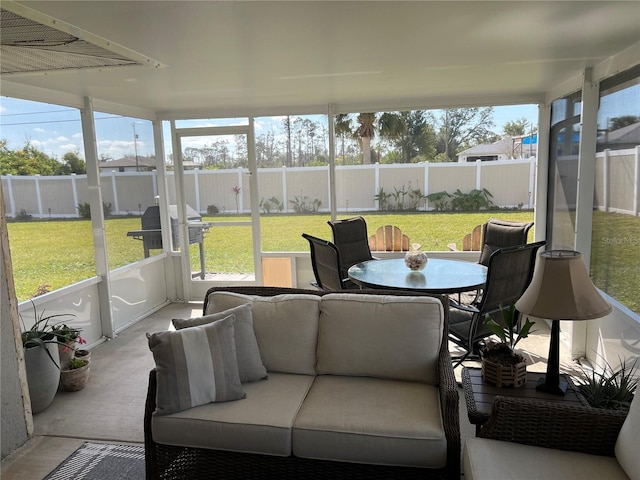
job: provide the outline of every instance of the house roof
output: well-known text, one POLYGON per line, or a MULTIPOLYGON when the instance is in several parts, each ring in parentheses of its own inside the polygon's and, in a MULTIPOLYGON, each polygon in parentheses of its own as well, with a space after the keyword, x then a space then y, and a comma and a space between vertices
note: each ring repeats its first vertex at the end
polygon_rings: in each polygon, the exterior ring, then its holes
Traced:
POLYGON ((156 168, 155 159, 150 158, 146 157, 138 157, 138 163, 135 157, 124 157, 116 160, 103 161, 99 161, 98 164, 100 169, 130 168, 135 168, 137 164, 137 166, 145 168, 156 168))
POLYGON ((482 144, 476 145, 458 153, 457 156, 465 156, 476 155, 481 156, 485 155, 508 154, 513 150, 512 140, 509 136, 496 142, 489 144, 482 144))
POLYGON ((607 134, 607 144, 640 144, 640 122, 638 122, 612 131, 607 134))
MULTIPOLYGON (((640 12, 637 1, 166 1, 2 1, 1 8, 40 20, 44 24, 67 25, 73 34, 136 61, 137 65, 48 72, 3 74, 0 79, 3 95, 80 107, 85 97, 91 98, 96 110, 143 118, 184 118, 200 112, 207 117, 325 112, 330 104, 338 111, 360 111, 366 109, 434 108, 494 104, 538 103, 545 100, 545 94, 568 82, 581 81, 584 68, 597 65, 627 50, 625 58, 640 58, 640 12)), ((21 48, 2 39, 2 50, 21 48)), ((34 52, 39 39, 34 38, 28 49, 34 52)), ((44 57, 62 54, 48 51, 44 57)))

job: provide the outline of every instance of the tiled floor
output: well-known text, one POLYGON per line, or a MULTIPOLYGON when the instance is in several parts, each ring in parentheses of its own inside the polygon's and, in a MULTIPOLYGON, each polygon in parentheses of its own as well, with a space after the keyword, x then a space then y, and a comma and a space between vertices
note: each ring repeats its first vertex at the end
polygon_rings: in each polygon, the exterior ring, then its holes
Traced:
MULTIPOLYGON (((43 478, 86 440, 128 443, 143 443, 143 416, 149 370, 154 366, 152 355, 148 349, 145 333, 168 329, 172 318, 187 318, 201 315, 202 303, 171 304, 124 331, 115 339, 100 345, 92 350, 91 377, 87 386, 80 392, 58 392, 50 408, 34 416, 35 434, 25 445, 2 462, 1 475, 2 480, 38 480, 43 478)), ((549 342, 549 330, 539 326, 538 332, 521 342, 518 346, 530 356, 531 370, 544 371, 549 342)), ((461 431, 463 439, 474 435, 475 429, 467 419, 464 398, 461 390, 460 403, 461 431)), ((561 348, 563 365, 569 366, 567 352, 561 348)), ((460 376, 460 368, 455 373, 460 376)))

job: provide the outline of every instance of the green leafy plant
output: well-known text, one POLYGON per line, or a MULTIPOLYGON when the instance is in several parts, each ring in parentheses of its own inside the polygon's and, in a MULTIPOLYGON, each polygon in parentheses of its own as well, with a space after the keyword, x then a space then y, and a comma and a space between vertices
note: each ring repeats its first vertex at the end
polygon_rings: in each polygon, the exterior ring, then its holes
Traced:
POLYGON ((488 358, 501 364, 510 365, 518 363, 524 360, 523 356, 515 352, 516 345, 523 339, 528 337, 535 322, 531 322, 528 317, 519 329, 516 312, 515 303, 513 303, 507 308, 500 306, 503 323, 501 324, 497 322, 488 314, 485 316, 484 325, 494 334, 500 339, 500 342, 488 342, 482 352, 484 357, 488 358))
POLYGON ((379 191, 379 193, 374 196, 374 200, 378 201, 378 207, 380 211, 384 211, 389 209, 389 205, 388 200, 390 196, 390 195, 386 193, 382 187, 381 187, 379 191))
POLYGON ((54 325, 51 321, 56 318, 74 316, 71 314, 60 314, 45 316, 45 312, 44 308, 38 315, 35 304, 32 300, 35 321, 31 328, 27 329, 23 317, 19 315, 23 325, 23 330, 21 334, 22 343, 24 348, 32 348, 43 347, 47 353, 52 362, 58 366, 57 363, 46 348, 46 344, 53 343, 60 345, 65 345, 65 343, 60 341, 54 330, 54 325))
POLYGON ((219 213, 219 210, 217 206, 212 204, 207 206, 207 214, 210 215, 214 215, 219 213))
POLYGON ((635 358, 632 363, 628 364, 626 359, 621 359, 619 368, 614 369, 608 362, 604 361, 604 368, 600 371, 582 369, 582 374, 578 381, 578 389, 592 407, 597 408, 620 410, 628 409, 633 398, 638 385, 638 378, 636 374, 638 358, 635 358))
POLYGON ((445 191, 435 192, 424 197, 430 202, 434 204, 435 210, 439 212, 445 212, 449 207, 449 203, 452 195, 445 191))
POLYGON ((51 329, 56 337, 60 342, 65 343, 75 341, 81 344, 87 343, 80 335, 81 329, 73 328, 63 323, 61 324, 52 325, 51 329))
POLYGON ((294 200, 290 200, 296 213, 314 213, 318 211, 321 205, 321 201, 318 199, 311 200, 308 196, 295 196, 294 200))
POLYGON ((271 210, 280 212, 284 209, 284 205, 279 201, 279 199, 274 196, 267 200, 262 198, 259 205, 263 211, 263 212, 267 213, 271 213, 273 211, 271 210))
POLYGON ((491 199, 494 196, 485 188, 481 189, 473 189, 468 193, 464 193, 458 189, 452 194, 451 204, 452 210, 465 211, 478 211, 483 208, 488 209, 494 205, 491 199))
POLYGON ((81 368, 87 365, 88 361, 83 359, 75 358, 71 358, 69 364, 65 366, 64 370, 73 370, 81 368))

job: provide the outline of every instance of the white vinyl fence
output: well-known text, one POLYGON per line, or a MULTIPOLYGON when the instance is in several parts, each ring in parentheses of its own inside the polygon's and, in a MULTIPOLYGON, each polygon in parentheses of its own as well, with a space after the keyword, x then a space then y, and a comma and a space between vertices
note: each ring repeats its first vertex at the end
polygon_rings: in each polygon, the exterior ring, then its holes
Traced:
MULTIPOLYGON (((533 208, 536 164, 534 158, 519 160, 466 163, 434 163, 350 166, 336 166, 336 181, 337 211, 375 211, 381 208, 377 198, 382 191, 391 196, 390 205, 404 200, 405 207, 411 200, 409 191, 418 191, 423 195, 444 191, 451 193, 459 189, 464 193, 485 187, 493 196, 492 201, 496 206, 507 207, 533 208)), ((1 177, 7 217, 30 215, 35 218, 62 218, 79 216, 78 206, 89 202, 86 175, 54 176, 7 176, 1 177)), ((322 167, 272 168, 258 170, 258 188, 263 204, 269 202, 272 214, 278 212, 275 205, 282 205, 281 213, 294 213, 296 205, 317 206, 319 211, 331 210, 329 166, 322 167)), ((187 204, 202 214, 214 206, 221 213, 248 213, 250 209, 248 169, 229 170, 189 170, 184 172, 187 204)), ((638 215, 638 195, 639 148, 627 150, 599 153, 597 159, 596 208, 638 215)), ((156 171, 148 172, 101 172, 102 196, 112 215, 140 215, 154 202, 158 192, 156 171)), ((168 172, 169 204, 175 204, 175 188, 173 172, 168 172)), ((435 206, 422 199, 418 204, 419 210, 432 210, 435 206)))

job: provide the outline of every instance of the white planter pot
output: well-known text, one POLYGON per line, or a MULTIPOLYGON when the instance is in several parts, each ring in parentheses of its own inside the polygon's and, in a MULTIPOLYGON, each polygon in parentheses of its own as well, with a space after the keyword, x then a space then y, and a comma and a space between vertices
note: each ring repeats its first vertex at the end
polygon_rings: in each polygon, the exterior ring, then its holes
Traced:
POLYGON ((54 343, 47 343, 46 348, 54 361, 52 361, 44 347, 33 347, 24 349, 26 370, 29 393, 31 401, 32 413, 36 414, 44 410, 50 405, 54 398, 58 388, 60 378, 58 345, 54 343))

